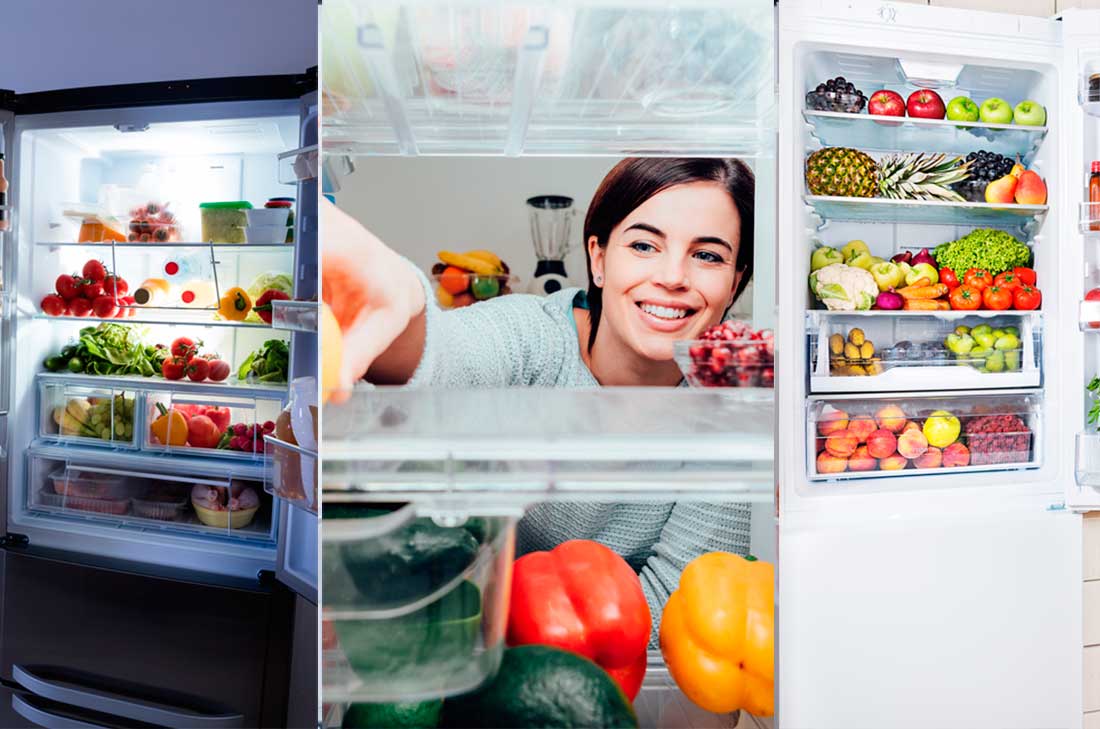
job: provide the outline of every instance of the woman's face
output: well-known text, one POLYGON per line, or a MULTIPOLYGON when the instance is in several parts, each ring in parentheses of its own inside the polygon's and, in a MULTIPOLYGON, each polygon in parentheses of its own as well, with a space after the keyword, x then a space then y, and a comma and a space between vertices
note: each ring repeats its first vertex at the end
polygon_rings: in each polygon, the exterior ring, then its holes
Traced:
POLYGON ((697 182, 671 187, 651 197, 631 213, 611 232, 607 247, 599 247, 594 236, 588 242, 594 276, 602 278, 603 311, 600 326, 645 359, 665 361, 673 358, 673 341, 697 338, 702 331, 719 321, 733 299, 739 277, 736 264, 740 235, 740 217, 733 202, 721 183, 697 182))

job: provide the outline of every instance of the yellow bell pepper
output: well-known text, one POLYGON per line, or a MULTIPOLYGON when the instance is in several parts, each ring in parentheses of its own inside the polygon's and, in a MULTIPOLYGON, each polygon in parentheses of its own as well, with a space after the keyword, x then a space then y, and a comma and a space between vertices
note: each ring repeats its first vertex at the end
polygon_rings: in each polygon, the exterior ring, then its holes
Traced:
POLYGON ((714 552, 695 558, 682 572, 678 588, 670 597, 664 608, 659 633, 660 648, 669 671, 679 687, 695 704, 711 712, 726 713, 741 709, 763 718, 774 714, 774 565, 722 552, 714 552))
POLYGON ((227 291, 220 301, 218 312, 224 319, 231 321, 243 321, 248 315, 252 308, 252 302, 247 292, 243 289, 239 287, 234 287, 227 291))
POLYGON ((158 402, 156 406, 161 414, 151 425, 151 432, 162 445, 181 446, 186 445, 188 437, 188 422, 186 417, 181 411, 174 409, 168 410, 163 404, 158 402))

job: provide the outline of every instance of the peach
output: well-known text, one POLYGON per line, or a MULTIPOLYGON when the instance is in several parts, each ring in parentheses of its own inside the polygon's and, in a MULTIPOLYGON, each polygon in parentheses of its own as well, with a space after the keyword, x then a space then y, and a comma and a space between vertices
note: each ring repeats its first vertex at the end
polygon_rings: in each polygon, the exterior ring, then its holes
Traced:
POLYGON ((855 451, 848 461, 848 469, 851 471, 868 471, 875 470, 877 466, 877 460, 873 457, 869 455, 867 446, 861 445, 855 451))
POLYGON ((880 470, 901 470, 906 468, 909 462, 904 456, 894 453, 894 454, 881 459, 880 458, 879 465, 880 470))
POLYGON ((882 459, 894 454, 897 447, 897 439, 893 432, 883 428, 881 428, 872 432, 867 439, 867 447, 869 455, 875 458, 882 459))
POLYGON ((929 448, 927 440, 919 428, 912 429, 904 431, 898 438, 897 447, 897 452, 904 457, 911 459, 917 458, 924 454, 929 448))
POLYGON ((844 472, 847 468, 847 459, 834 456, 827 451, 822 451, 816 458, 817 472, 825 474, 844 472))
POLYGON ((859 444, 858 439, 846 429, 832 433, 826 440, 826 451, 835 456, 841 458, 848 458, 854 453, 859 444))
POLYGON ((819 433, 823 436, 828 436, 835 432, 847 429, 849 424, 848 419, 848 414, 841 410, 830 407, 822 412, 817 423, 819 433))
POLYGON ((934 446, 929 446, 923 454, 914 460, 915 467, 923 469, 928 468, 939 468, 942 464, 942 450, 934 446))
POLYGON ((860 443, 865 443, 871 433, 877 429, 874 419, 864 416, 850 418, 848 432, 856 437, 860 443))
POLYGON ((923 431, 920 425, 914 421, 907 421, 902 428, 900 432, 907 432, 912 430, 923 431))
POLYGON ((896 434, 902 431, 907 419, 904 413, 898 405, 886 405, 878 410, 875 415, 879 429, 880 428, 888 430, 896 434))
POLYGON ((969 465, 970 461, 970 453, 967 447, 958 441, 949 445, 943 450, 942 459, 942 465, 945 467, 961 467, 969 465))

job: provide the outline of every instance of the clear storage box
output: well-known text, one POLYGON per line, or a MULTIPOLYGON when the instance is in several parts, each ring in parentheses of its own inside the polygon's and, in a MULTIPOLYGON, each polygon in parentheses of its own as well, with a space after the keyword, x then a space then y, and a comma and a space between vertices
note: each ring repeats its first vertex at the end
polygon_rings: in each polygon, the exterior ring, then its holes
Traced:
POLYGON ((143 448, 150 451, 182 453, 188 455, 251 459, 262 459, 264 451, 263 435, 273 431, 280 407, 281 400, 256 397, 190 396, 174 393, 150 392, 145 395, 145 420, 143 448))
POLYGON ((392 509, 326 501, 322 530, 322 615, 331 634, 323 653, 323 691, 326 701, 384 702, 432 699, 471 691, 496 672, 503 654, 516 519, 508 517, 476 517, 444 523, 418 517, 414 505, 392 509))
POLYGON ((317 513, 318 503, 318 464, 316 452, 268 435, 265 439, 265 450, 269 463, 265 488, 267 492, 292 504, 313 513, 317 513))
POLYGON ((136 448, 138 443, 135 417, 140 413, 139 394, 132 391, 108 387, 101 388, 60 383, 42 382, 40 386, 40 436, 47 440, 120 448, 136 448))
POLYGON ((678 341, 674 343, 674 357, 681 371, 692 386, 701 387, 757 387, 774 388, 774 340, 741 339, 737 340, 694 340, 678 341))

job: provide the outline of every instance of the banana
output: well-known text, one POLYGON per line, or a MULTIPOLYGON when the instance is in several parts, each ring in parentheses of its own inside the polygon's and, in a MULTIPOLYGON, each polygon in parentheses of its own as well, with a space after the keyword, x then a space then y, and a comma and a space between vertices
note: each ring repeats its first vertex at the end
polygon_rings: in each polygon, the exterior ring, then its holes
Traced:
POLYGON ((495 254, 490 251, 482 250, 474 250, 472 251, 467 251, 464 255, 471 257, 476 258, 492 265, 499 271, 503 271, 504 267, 503 261, 495 254))
POLYGON ((449 251, 439 251, 437 255, 440 261, 446 264, 454 266, 476 274, 489 276, 493 275, 497 275, 501 272, 495 265, 487 262, 479 258, 449 251))
POLYGON ((91 406, 86 399, 71 399, 67 402, 66 411, 75 421, 81 425, 85 425, 87 423, 91 406))
POLYGON ((64 412, 60 425, 60 434, 72 436, 88 436, 87 430, 81 422, 68 412, 64 412))
POLYGON ((60 426, 62 421, 63 416, 65 412, 65 408, 59 406, 54 408, 52 412, 52 418, 56 425, 60 426))

